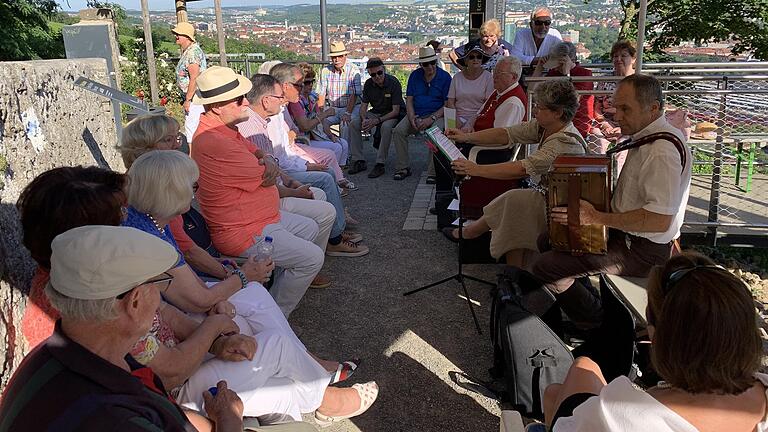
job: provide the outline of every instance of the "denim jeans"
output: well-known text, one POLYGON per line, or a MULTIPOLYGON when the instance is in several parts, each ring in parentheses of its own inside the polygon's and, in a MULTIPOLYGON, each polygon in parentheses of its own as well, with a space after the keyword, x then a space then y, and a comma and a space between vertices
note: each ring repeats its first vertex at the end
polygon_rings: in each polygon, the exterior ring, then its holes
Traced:
POLYGON ((321 189, 325 192, 327 201, 333 205, 336 211, 336 219, 331 230, 330 237, 333 238, 339 236, 344 229, 346 224, 345 220, 344 207, 337 184, 337 180, 331 171, 287 171, 288 175, 298 181, 321 189))

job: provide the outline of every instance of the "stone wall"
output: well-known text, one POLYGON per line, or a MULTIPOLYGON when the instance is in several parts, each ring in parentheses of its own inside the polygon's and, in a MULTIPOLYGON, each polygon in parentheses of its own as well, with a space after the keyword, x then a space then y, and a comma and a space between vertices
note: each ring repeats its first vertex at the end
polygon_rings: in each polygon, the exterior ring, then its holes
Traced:
POLYGON ((111 103, 107 99, 75 86, 73 81, 81 75, 102 83, 109 83, 105 59, 78 59, 22 62, 0 62, 0 234, 0 352, 0 391, 4 388, 11 375, 23 357, 30 349, 21 331, 20 323, 26 306, 30 282, 36 266, 21 243, 21 234, 15 203, 21 191, 38 174, 57 166, 97 165, 124 172, 123 163, 116 149, 117 139, 111 103))

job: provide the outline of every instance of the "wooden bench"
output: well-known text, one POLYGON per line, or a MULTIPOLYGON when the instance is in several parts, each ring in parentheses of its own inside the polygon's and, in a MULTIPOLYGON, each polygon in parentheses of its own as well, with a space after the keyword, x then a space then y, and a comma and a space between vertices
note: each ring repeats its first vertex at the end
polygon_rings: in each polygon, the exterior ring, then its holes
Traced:
POLYGON ((632 277, 612 275, 604 275, 609 288, 616 296, 621 301, 627 306, 635 317, 637 323, 643 326, 647 325, 646 317, 645 313, 648 301, 646 289, 648 278, 632 277))

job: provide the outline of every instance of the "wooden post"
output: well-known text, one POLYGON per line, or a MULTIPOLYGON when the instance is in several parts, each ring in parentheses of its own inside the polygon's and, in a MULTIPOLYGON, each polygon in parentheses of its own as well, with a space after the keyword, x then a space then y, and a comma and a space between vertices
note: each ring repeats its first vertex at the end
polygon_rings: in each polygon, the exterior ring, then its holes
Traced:
POLYGON ((226 36, 224 31, 223 24, 221 4, 221 0, 214 0, 215 13, 216 17, 217 33, 218 39, 219 53, 220 65, 226 68, 227 64, 225 41, 226 36))
POLYGON ((145 42, 147 67, 150 83, 151 97, 152 105, 157 106, 159 102, 156 67, 151 30, 151 26, 148 5, 148 0, 141 0, 143 26, 145 42))
POLYGON ((176 11, 177 23, 184 22, 188 22, 188 17, 186 7, 186 0, 175 0, 175 7, 176 11))

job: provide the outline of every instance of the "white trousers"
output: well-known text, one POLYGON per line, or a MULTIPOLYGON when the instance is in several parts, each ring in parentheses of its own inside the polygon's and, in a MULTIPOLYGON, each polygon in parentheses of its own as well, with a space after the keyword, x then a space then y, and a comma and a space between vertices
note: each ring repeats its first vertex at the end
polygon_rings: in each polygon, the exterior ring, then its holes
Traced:
POLYGON ((288 197, 280 199, 280 210, 307 217, 315 221, 319 228, 319 233, 313 242, 325 252, 327 245, 329 236, 336 217, 336 211, 333 205, 325 201, 326 195, 322 189, 311 187, 310 188, 315 198, 311 200, 302 198, 288 197))
POLYGON ((311 140, 309 145, 312 147, 322 148, 330 150, 333 152, 339 165, 342 166, 346 165, 349 155, 349 145, 347 141, 343 138, 339 138, 338 142, 329 141, 311 140))
MULTIPOLYGON (((324 262, 324 251, 314 243, 320 233, 318 224, 313 220, 307 217, 281 210, 281 217, 280 222, 268 225, 262 230, 262 235, 272 237, 274 247, 273 258, 276 268, 274 272, 274 283, 269 291, 286 317, 294 310, 308 288, 310 283, 319 272, 324 262)), ((245 255, 255 254, 255 244, 245 251, 245 255)))
POLYGON ((203 105, 190 104, 189 112, 185 116, 185 121, 184 125, 185 135, 187 138, 187 142, 191 144, 195 132, 199 124, 200 116, 204 113, 204 109, 203 105))

